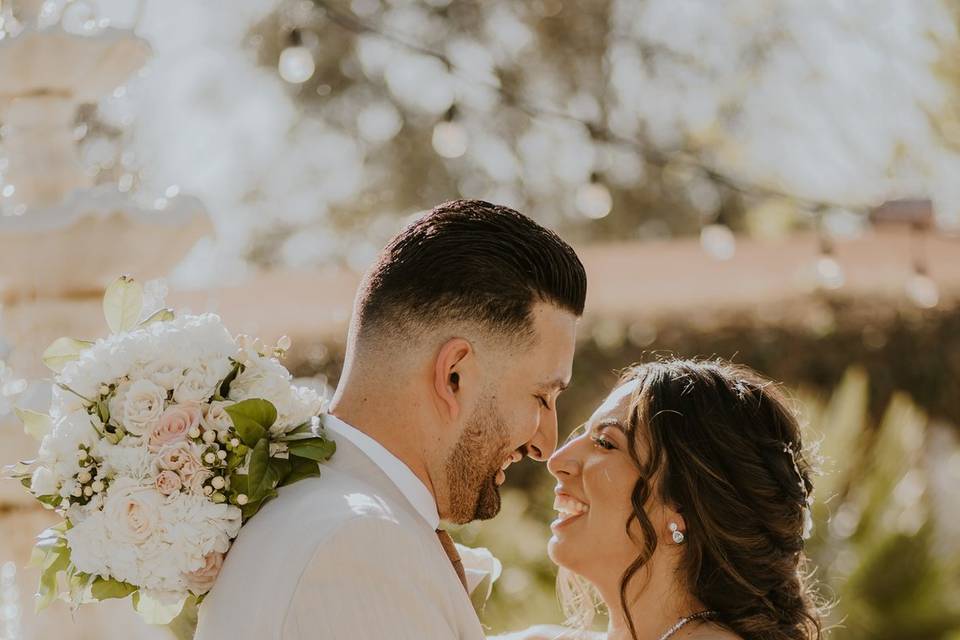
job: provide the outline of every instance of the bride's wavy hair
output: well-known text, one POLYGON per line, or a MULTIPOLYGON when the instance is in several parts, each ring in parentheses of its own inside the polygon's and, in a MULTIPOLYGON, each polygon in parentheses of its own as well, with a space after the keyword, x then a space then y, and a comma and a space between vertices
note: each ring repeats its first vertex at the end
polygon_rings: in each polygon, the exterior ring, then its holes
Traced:
MULTIPOLYGON (((626 524, 628 536, 635 522, 642 533, 640 554, 622 575, 619 598, 634 640, 638 637, 626 603, 627 589, 659 545, 657 533, 644 509, 653 495, 682 514, 686 527, 679 576, 688 592, 719 615, 712 620, 747 640, 810 640, 823 638, 822 622, 825 606, 816 595, 804 552, 804 534, 809 520, 812 491, 812 455, 805 452, 797 419, 781 390, 748 368, 724 362, 673 359, 634 366, 624 373, 619 384, 639 382, 631 400, 627 429, 630 454, 642 473, 631 494, 633 512, 626 524), (643 437, 650 454, 641 458, 636 444, 643 437)), ((584 629, 591 624, 597 601, 583 579, 562 569, 557 588, 569 622, 584 629)))

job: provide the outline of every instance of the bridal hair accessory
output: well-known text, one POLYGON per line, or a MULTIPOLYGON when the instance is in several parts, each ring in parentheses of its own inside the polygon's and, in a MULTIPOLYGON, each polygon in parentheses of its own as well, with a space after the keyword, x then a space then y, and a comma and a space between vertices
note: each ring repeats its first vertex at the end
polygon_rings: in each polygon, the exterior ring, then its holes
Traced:
POLYGON ((678 525, 674 522, 669 523, 669 529, 671 533, 673 541, 677 544, 682 544, 685 539, 684 533, 680 531, 678 525))

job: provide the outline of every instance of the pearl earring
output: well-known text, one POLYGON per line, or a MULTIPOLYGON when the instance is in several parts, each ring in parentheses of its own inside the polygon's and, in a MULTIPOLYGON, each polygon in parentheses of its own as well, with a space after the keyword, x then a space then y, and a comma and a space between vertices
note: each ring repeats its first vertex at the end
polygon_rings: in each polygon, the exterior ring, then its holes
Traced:
POLYGON ((678 525, 674 522, 669 523, 669 529, 671 532, 673 541, 677 544, 682 544, 685 539, 684 533, 680 531, 678 525))

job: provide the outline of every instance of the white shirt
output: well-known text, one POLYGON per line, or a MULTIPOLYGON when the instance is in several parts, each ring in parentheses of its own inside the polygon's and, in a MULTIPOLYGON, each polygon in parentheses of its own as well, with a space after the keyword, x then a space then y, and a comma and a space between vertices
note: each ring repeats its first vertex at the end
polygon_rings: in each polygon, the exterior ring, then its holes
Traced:
POLYGON ((331 414, 325 414, 322 419, 325 428, 347 439, 371 459, 374 464, 381 469, 434 531, 439 527, 440 519, 435 498, 426 486, 407 465, 373 438, 331 414))

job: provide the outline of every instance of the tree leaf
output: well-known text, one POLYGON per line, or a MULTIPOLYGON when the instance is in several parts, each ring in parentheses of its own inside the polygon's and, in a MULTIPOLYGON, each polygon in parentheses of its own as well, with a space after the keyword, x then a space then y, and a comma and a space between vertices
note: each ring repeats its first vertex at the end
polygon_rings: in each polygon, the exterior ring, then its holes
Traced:
POLYGON ((94 581, 91 587, 91 595, 98 600, 103 600, 117 598, 124 598, 128 596, 139 588, 134 585, 113 579, 104 578, 98 576, 94 581))
POLYGON ((52 427, 52 421, 49 415, 30 410, 15 408, 15 413, 24 425, 24 433, 39 441, 43 439, 50 431, 52 427))
POLYGON ((294 441, 289 444, 289 450, 290 454, 305 458, 319 462, 324 462, 330 459, 334 454, 336 450, 336 446, 335 442, 319 437, 317 438, 294 441))
POLYGON ((61 337, 48 346, 42 355, 42 361, 48 368, 55 372, 59 373, 67 363, 80 357, 83 352, 95 343, 67 337, 61 337))
POLYGON ((130 277, 124 275, 119 278, 109 285, 105 293, 103 301, 103 310, 108 325, 112 333, 119 333, 127 331, 136 327, 143 305, 143 286, 130 277))
POLYGON ((321 475, 320 466, 318 462, 307 458, 291 455, 288 460, 291 465, 291 472, 281 481, 279 486, 287 486, 309 477, 315 477, 321 475))
POLYGON ((139 324, 140 327, 144 327, 157 322, 161 322, 173 320, 175 317, 174 311, 168 308, 164 308, 155 312, 139 324))
POLYGON ((225 407, 225 411, 230 415, 240 440, 249 447, 254 447, 267 435, 267 431, 277 419, 277 410, 272 403, 263 399, 255 398, 242 401, 232 405, 225 407))

